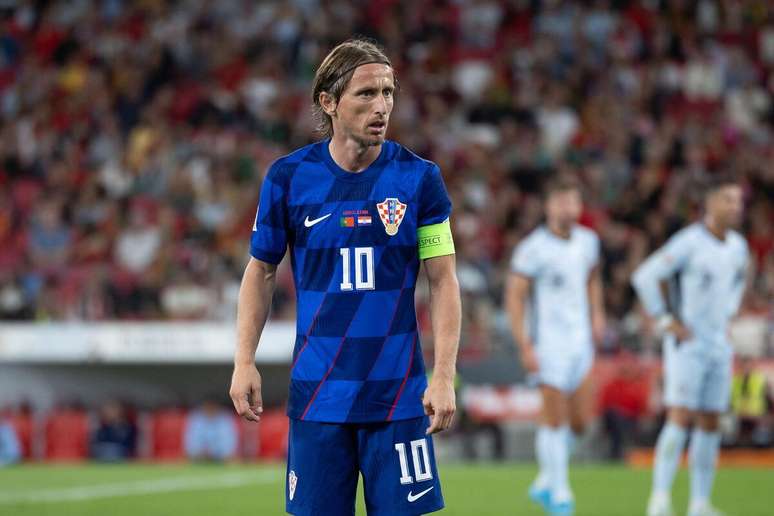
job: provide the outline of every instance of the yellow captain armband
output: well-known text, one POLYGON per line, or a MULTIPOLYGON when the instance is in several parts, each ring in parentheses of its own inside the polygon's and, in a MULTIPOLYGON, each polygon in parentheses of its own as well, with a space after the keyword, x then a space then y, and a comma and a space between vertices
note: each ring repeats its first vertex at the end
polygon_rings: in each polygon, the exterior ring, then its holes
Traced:
POLYGON ((419 258, 424 260, 429 258, 447 255, 455 254, 454 242, 453 241, 449 219, 447 219, 441 223, 424 226, 418 228, 418 246, 419 258))

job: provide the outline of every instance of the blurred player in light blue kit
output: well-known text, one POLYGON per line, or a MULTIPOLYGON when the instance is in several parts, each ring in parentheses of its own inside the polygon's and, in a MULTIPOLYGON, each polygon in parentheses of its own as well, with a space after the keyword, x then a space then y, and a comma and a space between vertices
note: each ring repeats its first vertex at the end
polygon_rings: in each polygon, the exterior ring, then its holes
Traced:
POLYGON ((518 245, 513 255, 506 295, 506 301, 515 340, 520 349, 523 365, 539 381, 543 402, 540 425, 536 437, 536 453, 540 472, 529 490, 530 498, 542 505, 549 514, 574 514, 574 499, 568 481, 568 464, 574 436, 582 434, 591 415, 592 387, 589 374, 594 358, 594 341, 602 338, 605 320, 599 264, 599 239, 593 231, 577 224, 582 208, 580 185, 573 176, 559 176, 549 181, 545 189, 546 223, 533 231, 518 245))
POLYGON ((740 222, 743 208, 742 189, 736 180, 726 177, 717 177, 705 192, 705 214, 702 221, 691 225, 678 232, 661 248, 651 255, 633 274, 633 284, 648 314, 657 320, 657 328, 664 334, 665 403, 668 408, 668 419, 660 434, 656 449, 652 491, 647 510, 648 516, 667 516, 672 514, 670 491, 686 440, 689 426, 694 423, 689 453, 691 480, 691 499, 688 516, 715 516, 721 513, 709 503, 720 441, 718 426, 720 414, 728 409, 732 368, 732 349, 727 339, 728 322, 737 312, 743 296, 748 258, 747 243, 741 235, 731 229, 740 222))

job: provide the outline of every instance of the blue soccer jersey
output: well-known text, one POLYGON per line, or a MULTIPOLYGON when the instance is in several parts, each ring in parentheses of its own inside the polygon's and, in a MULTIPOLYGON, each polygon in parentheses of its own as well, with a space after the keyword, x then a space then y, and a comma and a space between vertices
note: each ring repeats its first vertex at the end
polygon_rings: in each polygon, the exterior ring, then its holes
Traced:
POLYGON ((361 173, 346 172, 335 163, 328 150, 329 139, 307 146, 274 162, 263 183, 251 244, 250 255, 259 260, 277 265, 289 247, 297 295, 297 332, 292 361, 288 415, 296 419, 325 422, 368 422, 398 420, 424 416, 421 398, 427 384, 416 321, 414 293, 419 266, 417 231, 419 227, 440 223, 449 218, 451 206, 438 166, 421 158, 391 140, 383 143, 379 157, 361 173))

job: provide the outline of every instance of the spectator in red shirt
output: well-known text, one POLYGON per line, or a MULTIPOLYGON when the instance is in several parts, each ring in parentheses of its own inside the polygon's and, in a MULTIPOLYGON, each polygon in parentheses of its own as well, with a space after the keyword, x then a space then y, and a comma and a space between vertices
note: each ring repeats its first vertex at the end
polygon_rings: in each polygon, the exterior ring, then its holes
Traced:
POLYGON ((620 364, 616 371, 616 375, 612 378, 600 390, 600 402, 605 428, 610 440, 609 458, 614 461, 623 459, 625 448, 631 437, 637 433, 639 420, 646 413, 648 401, 649 383, 644 371, 633 354, 627 351, 622 351, 619 358, 620 364))

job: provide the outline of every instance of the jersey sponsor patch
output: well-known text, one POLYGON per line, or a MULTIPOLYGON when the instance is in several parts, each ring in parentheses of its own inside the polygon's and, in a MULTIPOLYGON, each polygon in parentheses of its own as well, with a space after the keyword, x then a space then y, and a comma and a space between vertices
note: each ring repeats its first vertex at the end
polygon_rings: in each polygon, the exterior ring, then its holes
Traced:
POLYGON ((397 234, 399 226, 405 216, 407 205, 401 202, 396 198, 386 198, 384 201, 376 205, 380 218, 384 225, 386 233, 390 236, 393 236, 397 234))

